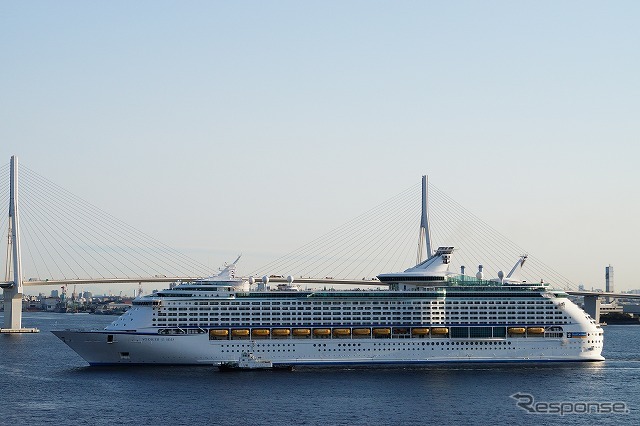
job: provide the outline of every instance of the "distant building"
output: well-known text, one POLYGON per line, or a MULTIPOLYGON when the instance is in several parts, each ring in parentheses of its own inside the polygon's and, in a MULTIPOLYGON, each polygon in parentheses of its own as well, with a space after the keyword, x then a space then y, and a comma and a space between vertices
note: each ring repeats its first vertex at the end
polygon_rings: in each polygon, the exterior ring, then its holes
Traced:
POLYGON ((59 293, 58 290, 52 290, 51 293, 50 297, 53 298, 57 298, 59 297, 59 293))
POLYGON ((579 284, 578 289, 580 291, 584 291, 585 289, 584 284, 579 284))
POLYGON ((22 310, 25 311, 37 311, 41 309, 41 303, 39 299, 35 296, 28 296, 24 295, 22 301, 22 310))
MULTIPOLYGON (((614 292, 614 276, 613 267, 610 265, 605 268, 605 291, 608 292, 614 292)), ((606 298, 607 303, 611 302, 610 298, 606 298)))
POLYGON ((613 267, 610 265, 605 268, 606 293, 607 292, 614 292, 614 276, 613 267))
POLYGON ((614 303, 604 303, 600 304, 600 315, 612 313, 617 313, 622 314, 623 312, 623 306, 617 304, 614 299, 614 303))
POLYGON ((628 304, 623 307, 623 312, 627 314, 633 315, 635 318, 640 317, 640 304, 628 304))
POLYGON ((56 297, 52 297, 44 299, 43 304, 43 309, 50 312, 55 310, 59 301, 59 300, 56 295, 56 297))

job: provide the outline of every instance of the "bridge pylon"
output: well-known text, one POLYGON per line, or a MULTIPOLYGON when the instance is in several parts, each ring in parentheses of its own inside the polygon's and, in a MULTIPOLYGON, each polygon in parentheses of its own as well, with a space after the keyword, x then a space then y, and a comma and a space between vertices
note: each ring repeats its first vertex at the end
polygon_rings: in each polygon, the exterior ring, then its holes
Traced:
POLYGON ((4 328, 0 328, 0 333, 25 333, 36 332, 39 330, 32 328, 22 328, 22 312, 23 278, 21 258, 18 205, 18 160, 16 156, 12 156, 10 164, 10 190, 9 213, 9 228, 7 246, 7 262, 5 272, 5 282, 1 284, 3 288, 4 306, 4 328))
POLYGON ((421 210, 421 220, 418 244, 416 264, 419 264, 425 260, 430 258, 433 254, 431 246, 431 234, 428 210, 428 177, 425 175, 422 176, 422 187, 421 210))

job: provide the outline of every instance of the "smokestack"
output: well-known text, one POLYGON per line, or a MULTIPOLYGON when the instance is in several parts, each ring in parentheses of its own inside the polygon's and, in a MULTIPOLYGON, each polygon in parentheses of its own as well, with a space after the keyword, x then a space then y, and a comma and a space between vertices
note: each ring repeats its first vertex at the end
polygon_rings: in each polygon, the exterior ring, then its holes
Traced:
POLYGON ((483 278, 483 265, 478 265, 478 271, 476 275, 477 279, 482 280, 483 278))

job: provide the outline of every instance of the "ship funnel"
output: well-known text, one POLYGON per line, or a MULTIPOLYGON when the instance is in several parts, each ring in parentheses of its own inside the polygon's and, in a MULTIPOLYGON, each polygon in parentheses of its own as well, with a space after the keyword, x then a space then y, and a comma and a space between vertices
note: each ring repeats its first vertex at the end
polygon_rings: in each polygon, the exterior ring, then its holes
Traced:
POLYGON ((480 280, 484 279, 483 278, 483 265, 479 265, 478 267, 478 271, 476 275, 476 278, 480 280))
POLYGON ((266 275, 264 275, 261 280, 261 281, 258 286, 258 290, 260 291, 264 291, 267 289, 267 285, 269 281, 269 277, 266 275))

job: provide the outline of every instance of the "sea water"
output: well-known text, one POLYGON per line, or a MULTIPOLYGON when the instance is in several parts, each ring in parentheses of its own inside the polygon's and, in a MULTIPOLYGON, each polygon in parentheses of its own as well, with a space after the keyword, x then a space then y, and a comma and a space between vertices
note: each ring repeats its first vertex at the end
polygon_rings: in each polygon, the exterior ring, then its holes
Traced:
POLYGON ((176 366, 92 367, 49 331, 70 328, 103 328, 116 317, 82 314, 24 313, 23 326, 40 328, 40 334, 0 335, 0 425, 65 424, 72 425, 434 425, 596 424, 601 425, 640 424, 640 326, 605 326, 604 362, 589 363, 481 364, 436 365, 417 368, 300 368, 290 372, 256 372, 222 373, 212 366, 176 366))

